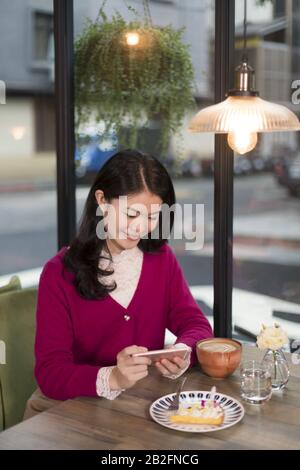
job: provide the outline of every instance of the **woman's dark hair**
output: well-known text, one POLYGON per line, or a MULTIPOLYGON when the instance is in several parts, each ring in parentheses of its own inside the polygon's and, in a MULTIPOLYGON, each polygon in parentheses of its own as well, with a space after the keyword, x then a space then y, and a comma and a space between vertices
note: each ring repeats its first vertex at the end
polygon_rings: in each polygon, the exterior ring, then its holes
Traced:
MULTIPOLYGON (((110 286, 100 283, 99 276, 111 275, 113 271, 101 270, 99 266, 100 254, 104 245, 108 251, 105 239, 99 238, 96 231, 99 223, 103 218, 103 214, 99 216, 99 208, 95 195, 96 190, 102 190, 105 198, 108 203, 113 199, 122 196, 134 194, 147 190, 153 194, 160 197, 164 205, 171 207, 175 204, 175 191, 170 177, 164 166, 154 157, 135 150, 127 149, 117 153, 108 160, 99 171, 89 192, 81 220, 78 234, 72 241, 64 256, 64 267, 75 275, 73 282, 77 290, 82 297, 88 299, 98 299, 103 298, 110 292, 116 288, 116 284, 110 286)), ((160 211, 158 225, 158 235, 155 240, 150 237, 140 239, 138 246, 143 252, 156 252, 167 242, 167 238, 163 238, 165 230, 161 231, 162 223, 162 213, 160 211)), ((174 221, 174 211, 170 210, 170 214, 168 232, 171 233, 174 221)))

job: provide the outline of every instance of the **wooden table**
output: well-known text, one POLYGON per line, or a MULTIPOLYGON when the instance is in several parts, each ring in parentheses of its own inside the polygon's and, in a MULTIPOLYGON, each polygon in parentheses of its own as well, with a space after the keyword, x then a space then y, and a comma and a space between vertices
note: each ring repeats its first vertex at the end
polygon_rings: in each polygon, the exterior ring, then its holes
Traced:
MULTIPOLYGON (((203 434, 185 433, 167 429, 152 421, 149 415, 149 406, 154 400, 163 395, 174 391, 175 383, 158 375, 155 370, 145 379, 113 401, 94 398, 80 398, 66 401, 39 415, 13 427, 0 434, 0 449, 62 449, 149 450, 153 449, 157 450, 234 449, 300 449, 300 366, 294 366, 286 391, 273 395, 270 401, 263 405, 249 405, 244 403, 246 414, 242 421, 233 427, 221 431, 203 434)), ((230 395, 240 400, 239 391, 239 376, 238 372, 226 380, 214 380, 202 374, 198 366, 191 369, 186 389, 209 390, 215 383, 219 392, 230 395)), ((255 347, 244 347, 244 358, 251 358, 262 354, 255 347)))

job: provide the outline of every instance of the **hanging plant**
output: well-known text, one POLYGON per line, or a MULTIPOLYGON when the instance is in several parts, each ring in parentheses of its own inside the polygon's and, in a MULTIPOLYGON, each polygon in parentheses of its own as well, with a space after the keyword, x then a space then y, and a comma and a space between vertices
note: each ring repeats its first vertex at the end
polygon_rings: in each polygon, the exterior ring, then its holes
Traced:
POLYGON ((108 129, 113 128, 121 137, 121 145, 136 147, 138 131, 142 126, 146 127, 152 119, 159 117, 161 121, 161 148, 166 150, 171 134, 180 128, 184 116, 194 102, 192 90, 194 78, 194 72, 188 48, 182 41, 183 29, 175 30, 170 26, 160 27, 153 26, 150 16, 140 19, 135 11, 136 18, 128 23, 117 11, 109 20, 104 11, 104 2, 94 23, 90 19, 75 43, 75 108, 76 130, 93 116, 98 121, 104 121, 108 129), (126 134, 119 133, 125 124, 127 130, 126 134))

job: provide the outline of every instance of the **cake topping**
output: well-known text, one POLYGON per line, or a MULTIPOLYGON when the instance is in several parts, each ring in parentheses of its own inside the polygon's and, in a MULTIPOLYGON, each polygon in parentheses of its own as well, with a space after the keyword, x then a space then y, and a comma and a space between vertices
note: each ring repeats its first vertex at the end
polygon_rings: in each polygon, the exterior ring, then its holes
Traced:
POLYGON ((179 407, 178 412, 170 417, 171 421, 179 423, 188 424, 202 424, 221 425, 224 420, 224 412, 222 407, 218 403, 215 399, 216 390, 213 386, 209 398, 195 403, 185 402, 180 403, 179 407))

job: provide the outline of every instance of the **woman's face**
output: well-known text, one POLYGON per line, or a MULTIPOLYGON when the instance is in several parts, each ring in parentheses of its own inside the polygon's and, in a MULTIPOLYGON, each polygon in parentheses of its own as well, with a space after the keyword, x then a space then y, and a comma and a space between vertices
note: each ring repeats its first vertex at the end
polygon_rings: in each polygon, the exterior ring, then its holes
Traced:
POLYGON ((105 215, 103 222, 106 229, 107 237, 107 245, 112 252, 119 252, 125 249, 132 248, 138 244, 141 238, 154 230, 158 223, 162 203, 162 199, 158 196, 146 191, 141 192, 133 195, 121 196, 107 203, 104 197, 103 191, 97 190, 95 193, 96 200, 105 215))

